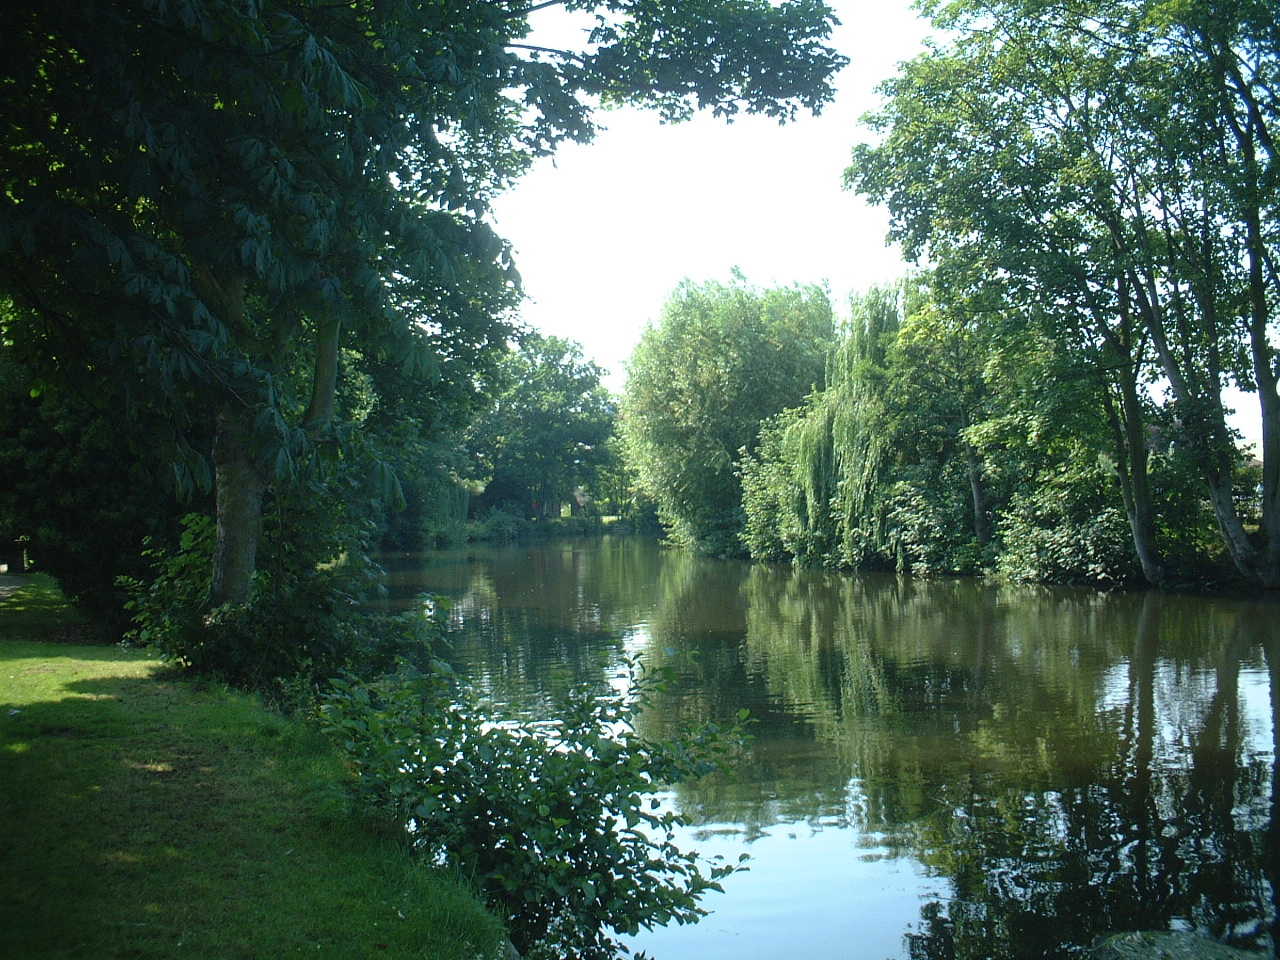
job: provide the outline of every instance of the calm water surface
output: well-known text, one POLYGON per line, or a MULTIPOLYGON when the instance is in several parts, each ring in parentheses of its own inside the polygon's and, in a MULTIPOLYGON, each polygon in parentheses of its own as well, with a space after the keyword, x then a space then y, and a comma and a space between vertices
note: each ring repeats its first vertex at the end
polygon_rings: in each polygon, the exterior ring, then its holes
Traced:
POLYGON ((451 596, 452 661, 500 700, 540 714, 553 710, 557 693, 582 682, 605 688, 624 654, 673 668, 680 679, 642 720, 658 736, 690 720, 731 719, 743 706, 751 711, 755 741, 737 778, 683 786, 666 798, 694 823, 685 843, 707 854, 752 855, 751 871, 734 875, 703 903, 715 911, 698 925, 656 931, 633 942, 658 960, 1082 958, 1099 935, 1131 929, 1192 929, 1273 955, 1280 863, 1276 717, 1280 709, 1280 605, 1169 596, 844 576, 705 560, 643 542, 608 539, 458 550, 393 562, 392 595, 407 603, 423 591, 451 596))

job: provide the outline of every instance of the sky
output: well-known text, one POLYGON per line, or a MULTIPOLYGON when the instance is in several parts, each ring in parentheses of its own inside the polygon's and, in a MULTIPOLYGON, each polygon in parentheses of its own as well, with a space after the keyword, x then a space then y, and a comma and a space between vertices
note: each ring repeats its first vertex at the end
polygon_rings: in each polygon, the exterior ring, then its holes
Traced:
POLYGON ((581 343, 586 355, 610 371, 605 383, 620 393, 625 383, 625 364, 646 325, 659 319, 664 301, 682 280, 727 282, 736 266, 754 286, 827 283, 838 313, 845 315, 849 294, 900 277, 907 269, 898 252, 886 246, 887 214, 841 188, 853 144, 870 136, 858 120, 879 102, 874 87, 895 74, 897 64, 919 53, 927 28, 904 0, 827 0, 843 24, 833 32, 832 44, 853 62, 837 76, 837 97, 815 118, 807 115, 785 126, 763 117, 741 117, 731 124, 706 114, 685 123, 662 125, 653 113, 630 109, 602 112, 597 117, 605 128, 590 145, 567 144, 552 158, 544 159, 494 205, 494 226, 513 245, 527 294, 521 317, 534 329, 581 343))

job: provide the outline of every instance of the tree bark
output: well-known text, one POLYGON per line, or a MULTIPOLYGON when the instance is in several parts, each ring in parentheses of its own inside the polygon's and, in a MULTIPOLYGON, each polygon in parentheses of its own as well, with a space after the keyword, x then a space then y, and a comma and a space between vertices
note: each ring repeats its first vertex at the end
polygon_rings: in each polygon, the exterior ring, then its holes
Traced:
POLYGON ((256 563, 256 552, 261 537, 263 501, 269 478, 267 467, 254 450, 252 423, 248 411, 241 409, 224 409, 218 416, 214 455, 216 502, 216 535, 209 603, 214 606, 246 603, 251 594, 256 563))
POLYGON ((1191 380, 1168 341, 1159 304, 1154 297, 1146 297, 1140 284, 1134 284, 1163 371, 1170 384, 1176 402, 1183 415, 1185 438, 1197 461, 1224 542, 1238 570, 1250 581, 1269 588, 1280 587, 1280 569, 1268 563, 1245 529, 1235 502, 1233 487, 1238 451, 1227 424, 1220 394, 1216 390, 1200 389, 1191 380))
POLYGON ((1113 435, 1112 440, 1123 500, 1136 554, 1145 579, 1155 587, 1165 586, 1168 572, 1158 545, 1156 515, 1150 484, 1150 451, 1138 380, 1143 347, 1135 345, 1134 324, 1122 279, 1117 284, 1116 293, 1120 307, 1112 324, 1103 305, 1091 298, 1089 302, 1096 328, 1104 346, 1103 403, 1113 435))
POLYGON ((966 439, 962 440, 965 453, 970 484, 974 517, 974 534, 979 544, 986 545, 990 538, 987 510, 981 476, 981 464, 973 445, 966 439))
POLYGON ((1280 587, 1280 396, 1277 392, 1277 378, 1274 365, 1275 352, 1271 347, 1268 336, 1271 315, 1264 268, 1267 252, 1263 237, 1260 212, 1254 207, 1247 212, 1247 238, 1249 258, 1250 316, 1249 334, 1254 373, 1260 404, 1262 480, 1261 508, 1262 563, 1266 570, 1265 586, 1280 587))
POLYGON ((1134 369, 1130 362, 1118 366, 1120 410, 1108 399, 1107 410, 1115 437, 1118 473, 1134 546, 1145 579, 1154 586, 1164 586, 1168 573, 1157 544, 1155 511, 1150 487, 1149 468, 1149 453, 1146 443, 1145 427, 1134 369))
MULTIPOLYGON (((1151 274, 1144 279, 1132 265, 1129 269, 1130 288, 1151 338, 1158 359, 1183 418, 1184 439, 1195 456, 1224 542, 1238 570, 1250 581, 1270 589, 1280 587, 1280 567, 1269 561, 1269 551, 1260 551, 1246 530, 1236 505, 1233 488, 1239 452, 1227 423, 1220 390, 1221 373, 1216 367, 1206 376, 1197 376, 1197 371, 1181 357, 1170 342, 1158 286, 1151 274)), ((1120 237, 1117 227, 1113 235, 1120 237)))
POLYGON ((335 406, 339 361, 339 344, 341 324, 337 317, 333 317, 318 325, 314 336, 315 350, 315 363, 312 382, 312 392, 303 425, 307 431, 332 420, 335 406))

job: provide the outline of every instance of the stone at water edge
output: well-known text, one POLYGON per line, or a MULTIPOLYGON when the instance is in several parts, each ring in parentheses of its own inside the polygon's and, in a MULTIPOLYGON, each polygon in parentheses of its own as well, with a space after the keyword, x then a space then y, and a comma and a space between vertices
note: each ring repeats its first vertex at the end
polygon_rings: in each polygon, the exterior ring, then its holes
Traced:
POLYGON ((1092 960, 1257 960, 1264 954, 1235 948, 1194 933, 1153 931, 1149 932, 1130 932, 1112 935, 1093 948, 1089 955, 1092 960))

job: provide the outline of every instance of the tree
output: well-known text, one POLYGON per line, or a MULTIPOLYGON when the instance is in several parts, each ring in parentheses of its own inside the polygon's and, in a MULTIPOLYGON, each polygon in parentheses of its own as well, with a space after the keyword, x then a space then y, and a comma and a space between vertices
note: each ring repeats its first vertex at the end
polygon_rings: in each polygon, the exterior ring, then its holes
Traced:
POLYGON ((1279 466, 1264 467, 1262 517, 1256 537, 1247 532, 1233 490, 1241 458, 1226 420, 1222 389, 1233 383, 1257 387, 1263 416, 1263 449, 1280 451, 1273 349, 1265 324, 1280 291, 1280 280, 1263 266, 1273 255, 1276 192, 1271 131, 1275 122, 1277 65, 1274 19, 1259 5, 1143 4, 1127 0, 1099 0, 1073 5, 974 1, 931 7, 938 25, 955 36, 907 65, 901 76, 885 85, 888 102, 871 120, 884 140, 857 150, 847 183, 890 207, 894 237, 973 289, 999 288, 1019 314, 1034 322, 1033 335, 1047 334, 1065 351, 1081 356, 1102 390, 1122 492, 1137 554, 1151 583, 1168 579, 1149 474, 1152 427, 1171 429, 1194 455, 1225 542, 1242 574, 1257 584, 1280 584, 1279 466), (1173 402, 1160 409, 1150 386, 1157 377, 1166 383, 1173 402))
POLYGON ((468 428, 464 441, 471 458, 472 478, 486 485, 473 504, 477 510, 496 507, 513 508, 527 519, 559 515, 559 504, 573 499, 578 489, 590 490, 607 455, 606 443, 613 429, 614 402, 600 382, 604 372, 595 364, 584 359, 580 345, 560 338, 531 335, 522 338, 516 350, 504 361, 493 407, 480 414, 468 428))
MULTIPOLYGON (((102 625, 119 627, 124 596, 115 583, 120 575, 143 576, 148 568, 142 550, 144 536, 163 544, 176 526, 179 505, 166 492, 163 478, 130 451, 121 438, 122 425, 102 415, 73 394, 41 393, 29 372, 12 363, 11 351, 0 345, 0 545, 8 546, 19 533, 23 538, 17 554, 58 579, 63 590, 102 625)), ((0 550, 0 562, 13 562, 7 552, 0 550)))
POLYGON ((978 330, 957 311, 945 309, 931 297, 925 277, 895 287, 876 287, 852 301, 852 316, 828 362, 825 388, 772 423, 757 452, 742 464, 749 548, 756 558, 791 556, 802 563, 873 568, 893 566, 931 572, 972 569, 989 541, 991 505, 982 453, 970 431, 987 418, 986 351, 978 330))
POLYGON ((660 322, 647 327, 630 361, 622 415, 627 457, 676 541, 712 554, 727 555, 742 552, 742 491, 737 469, 742 456, 756 449, 763 422, 822 386, 825 355, 833 336, 832 311, 825 291, 812 286, 760 290, 750 287, 739 273, 731 284, 683 282, 666 303, 660 322))
MULTIPOLYGON (((964 310, 918 296, 917 303, 908 305, 904 322, 887 353, 884 403, 890 414, 888 426, 903 478, 934 512, 941 506, 948 508, 947 539, 952 541, 944 552, 946 565, 952 566, 963 545, 971 544, 980 552, 991 543, 991 499, 982 450, 971 435, 974 428, 987 419, 989 392, 983 370, 989 347, 982 328, 964 310)), ((959 567, 972 567, 974 558, 959 567)))
POLYGON ((902 307, 897 290, 878 286, 850 303, 852 316, 829 353, 822 388, 813 392, 801 407, 783 412, 762 431, 761 443, 744 458, 740 467, 745 497, 746 520, 744 542, 756 558, 791 556, 801 562, 864 567, 877 549, 881 483, 892 442, 886 427, 882 383, 886 351, 900 328, 902 307))
POLYGON ((589 139, 598 102, 644 104, 675 120, 702 106, 727 117, 744 110, 787 120, 803 109, 817 112, 832 96, 831 75, 845 62, 825 43, 834 17, 816 0, 775 4, 761 0, 569 0, 557 5, 593 18, 594 27, 577 50, 550 50, 529 41, 534 13, 549 5, 518 0, 441 3, 401 0, 322 3, 311 0, 88 0, 77 4, 6 4, 0 26, 0 299, 8 303, 0 334, 51 389, 75 390, 98 408, 156 416, 160 433, 131 436, 138 449, 174 465, 179 490, 211 485, 216 493, 217 533, 209 602, 243 604, 251 596, 265 500, 301 477, 322 478, 324 462, 354 454, 337 394, 345 348, 369 362, 396 363, 441 405, 461 404, 507 338, 519 287, 508 250, 484 220, 491 197, 561 141, 589 139), (217 438, 210 449, 191 439, 206 426, 217 438))

